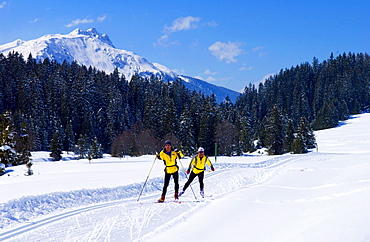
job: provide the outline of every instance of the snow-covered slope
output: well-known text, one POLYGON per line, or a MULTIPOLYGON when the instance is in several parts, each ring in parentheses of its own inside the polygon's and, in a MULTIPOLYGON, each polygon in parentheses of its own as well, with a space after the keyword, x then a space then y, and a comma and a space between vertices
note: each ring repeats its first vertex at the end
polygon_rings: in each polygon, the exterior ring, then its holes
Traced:
MULTIPOLYGON (((71 160, 69 154, 63 154, 63 161, 51 162, 47 152, 33 153, 34 164, 33 169, 35 174, 31 176, 23 176, 24 165, 6 169, 8 173, 0 177, 0 241, 171 241, 366 241, 370 241, 369 225, 370 221, 370 152, 368 148, 370 143, 370 114, 355 115, 334 129, 320 131, 316 132, 319 149, 303 155, 262 156, 254 155, 239 157, 218 157, 215 167, 215 172, 205 172, 205 199, 199 199, 199 184, 196 178, 192 184, 193 194, 190 187, 180 199, 181 203, 167 202, 159 205, 153 202, 159 198, 163 184, 163 162, 154 160, 154 156, 115 158, 107 156, 103 159, 91 160, 71 160), (138 203, 136 202, 147 177, 149 178, 138 203)), ((167 193, 167 201, 171 201, 174 193, 172 180, 167 193)), ((180 177, 180 189, 186 181, 185 173, 181 168, 180 177)), ((191 159, 187 157, 181 161, 186 168, 191 159)))
POLYGON ((229 97, 231 102, 235 103, 236 100, 240 93, 236 93, 235 91, 222 87, 211 84, 200 79, 182 75, 178 76, 183 82, 185 86, 186 87, 191 90, 200 91, 206 95, 210 95, 213 94, 215 95, 218 102, 220 102, 224 100, 227 95, 229 97), (219 98, 222 97, 222 99, 219 98))
MULTIPOLYGON (((7 44, 0 45, 0 52, 6 55, 10 52, 14 51, 22 54, 26 59, 31 52, 33 58, 40 60, 47 58, 61 63, 65 60, 70 63, 75 60, 79 65, 91 66, 108 73, 114 72, 115 68, 129 80, 136 73, 141 76, 148 77, 152 75, 161 76, 163 80, 172 80, 179 78, 183 80, 188 78, 181 77, 166 67, 157 63, 153 63, 142 57, 130 51, 116 49, 109 37, 105 34, 99 33, 94 27, 85 31, 77 29, 68 34, 52 34, 46 35, 37 39, 27 41, 17 40, 7 44)), ((216 85, 208 84, 208 87, 203 92, 207 95, 214 93, 219 103, 228 95, 234 103, 239 93, 216 85)), ((186 85, 190 90, 203 91, 202 87, 205 86, 203 81, 198 79, 194 79, 191 83, 187 82, 186 85)))

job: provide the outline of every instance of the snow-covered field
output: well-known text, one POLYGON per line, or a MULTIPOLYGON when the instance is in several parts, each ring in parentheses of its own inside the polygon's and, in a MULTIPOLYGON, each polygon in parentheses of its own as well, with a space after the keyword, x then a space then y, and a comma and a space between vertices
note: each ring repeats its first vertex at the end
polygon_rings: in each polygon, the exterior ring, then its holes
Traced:
MULTIPOLYGON (((354 116, 333 129, 316 132, 318 149, 304 155, 218 157, 214 172, 205 172, 205 199, 199 198, 199 187, 197 179, 192 185, 195 197, 190 188, 180 199, 181 203, 168 202, 161 204, 154 203, 160 196, 163 183, 164 164, 160 161, 156 161, 139 202, 137 200, 154 160, 154 156, 117 159, 107 156, 103 159, 94 160, 90 163, 86 160, 74 160, 66 153, 62 162, 51 162, 46 152, 33 152, 34 176, 24 176, 25 166, 7 168, 8 173, 0 178, 0 241, 264 241, 370 241, 370 125, 370 113, 354 116)), ((167 201, 173 201, 173 182, 171 181, 167 196, 167 201)), ((180 189, 184 185, 186 178, 183 172, 180 178, 180 189)), ((188 167, 190 158, 182 159, 183 166, 188 167)))

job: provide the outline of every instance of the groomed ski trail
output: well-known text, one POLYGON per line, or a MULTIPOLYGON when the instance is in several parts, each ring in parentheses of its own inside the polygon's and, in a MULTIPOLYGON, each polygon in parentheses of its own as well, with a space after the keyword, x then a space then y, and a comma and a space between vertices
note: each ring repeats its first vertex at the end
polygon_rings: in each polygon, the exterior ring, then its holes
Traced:
MULTIPOLYGON (((150 194, 142 196, 141 203, 136 201, 136 197, 114 201, 89 205, 43 216, 0 231, 0 241, 39 241, 47 238, 48 241, 137 241, 148 240, 152 237, 178 223, 185 222, 187 218, 210 202, 238 189, 257 185, 273 177, 282 172, 286 172, 284 168, 286 164, 304 159, 326 160, 330 158, 333 154, 323 154, 313 153, 306 155, 288 155, 276 157, 257 163, 215 163, 216 172, 205 172, 205 189, 206 195, 212 194, 211 198, 207 197, 196 203, 190 187, 180 199, 181 203, 154 203, 159 196, 162 184, 155 186, 157 191, 153 193, 153 187, 150 194)), ((196 178, 192 184, 195 193, 199 198, 199 186, 196 178)), ((186 181, 185 176, 180 175, 180 190, 186 181)), ((172 199, 173 191, 169 189, 167 193, 167 199, 172 199)), ((159 178, 153 178, 157 183, 159 178)), ((169 188, 173 186, 171 182, 169 188)))

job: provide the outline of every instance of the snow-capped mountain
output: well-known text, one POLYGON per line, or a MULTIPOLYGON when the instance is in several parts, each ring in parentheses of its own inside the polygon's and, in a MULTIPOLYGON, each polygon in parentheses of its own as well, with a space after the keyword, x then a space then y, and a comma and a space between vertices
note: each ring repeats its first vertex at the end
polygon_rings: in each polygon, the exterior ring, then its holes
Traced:
POLYGON ((99 33, 94 27, 85 31, 77 29, 68 34, 50 34, 30 41, 17 40, 7 44, 0 45, 0 53, 6 55, 12 51, 21 53, 26 59, 31 52, 33 58, 40 60, 47 58, 61 63, 65 60, 70 63, 75 60, 79 65, 91 66, 108 73, 114 72, 115 68, 129 80, 136 73, 142 76, 147 77, 152 75, 161 76, 163 80, 172 80, 179 78, 184 81, 185 86, 191 90, 202 91, 205 95, 215 94, 218 102, 222 102, 227 95, 234 103, 239 93, 226 88, 217 86, 206 82, 196 78, 181 76, 172 71, 168 68, 157 63, 153 63, 142 57, 137 55, 131 51, 116 49, 109 37, 105 34, 99 33))

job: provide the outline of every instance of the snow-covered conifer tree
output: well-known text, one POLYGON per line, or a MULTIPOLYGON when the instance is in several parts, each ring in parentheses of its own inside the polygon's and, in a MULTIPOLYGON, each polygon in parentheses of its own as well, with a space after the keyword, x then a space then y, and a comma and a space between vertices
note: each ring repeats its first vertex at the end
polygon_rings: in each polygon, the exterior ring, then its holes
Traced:
POLYGON ((0 162, 6 164, 17 165, 17 153, 15 149, 16 142, 15 137, 16 133, 14 129, 13 122, 10 111, 6 111, 2 116, 1 114, 0 131, 0 162))

